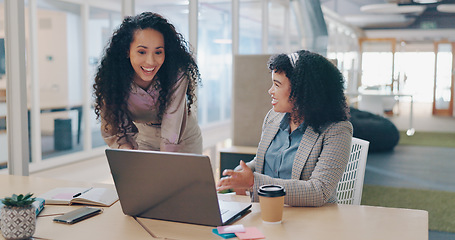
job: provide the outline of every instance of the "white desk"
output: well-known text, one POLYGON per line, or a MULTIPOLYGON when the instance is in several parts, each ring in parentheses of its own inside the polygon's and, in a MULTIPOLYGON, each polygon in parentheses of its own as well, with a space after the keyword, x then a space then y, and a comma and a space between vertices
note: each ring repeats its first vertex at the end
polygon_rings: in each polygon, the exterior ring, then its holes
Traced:
MULTIPOLYGON (((37 219, 37 225, 34 237, 48 239, 80 240, 81 239, 149 239, 150 235, 131 217, 124 215, 121 210, 119 202, 115 202, 114 206, 103 208, 103 213, 73 225, 62 224, 53 222, 54 216, 44 216, 59 213, 64 213, 82 206, 49 205, 45 205, 45 207, 37 219)), ((113 185, 97 184, 93 184, 82 182, 76 182, 34 177, 26 177, 6 175, 0 175, 0 198, 10 196, 14 193, 25 193, 32 192, 36 196, 41 194, 56 187, 90 187, 92 186, 113 188, 113 185)), ((2 235, 0 233, 0 239, 4 239, 2 235)))
MULTIPOLYGON (((364 206, 342 205, 333 204, 321 207, 284 207, 283 223, 275 225, 264 224, 260 218, 260 208, 258 203, 253 203, 252 211, 234 224, 242 224, 247 227, 255 226, 269 239, 313 239, 386 240, 428 240, 428 212, 421 210, 415 210, 364 206)), ((49 239, 153 239, 152 235, 159 238, 176 239, 208 239, 219 240, 223 238, 211 233, 212 227, 139 218, 140 222, 149 230, 151 235, 137 222, 131 217, 123 215, 119 202, 104 210, 102 214, 72 225, 68 225, 52 222, 53 216, 43 217, 48 214, 67 212, 77 206, 57 206, 47 205, 38 218, 35 237, 49 239)), ((81 183, 32 177, 0 175, 0 198, 16 193, 32 192, 38 195, 55 187, 79 186, 84 187, 94 186, 113 187, 112 185, 81 183)), ((247 201, 248 198, 223 194, 223 198, 239 201, 247 201)))
MULTIPOLYGON (((428 239, 428 212, 421 210, 415 210, 367 206, 341 205, 334 204, 321 207, 284 207, 283 220, 282 224, 264 224, 260 217, 260 207, 258 203, 253 203, 252 212, 233 224, 242 224, 247 227, 254 226, 258 228, 266 237, 266 239, 284 239, 288 240, 317 239, 378 240, 423 240, 428 239)), ((139 221, 147 227, 156 237, 174 239, 207 239, 220 240, 221 238, 211 233, 212 227, 209 227, 147 219, 140 218, 139 221)))

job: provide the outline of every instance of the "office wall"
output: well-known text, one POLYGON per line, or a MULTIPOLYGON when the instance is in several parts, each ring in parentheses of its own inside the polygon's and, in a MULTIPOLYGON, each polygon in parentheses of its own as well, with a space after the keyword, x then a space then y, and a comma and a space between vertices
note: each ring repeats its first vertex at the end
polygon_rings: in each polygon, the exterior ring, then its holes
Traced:
MULTIPOLYGON (((40 108, 49 108, 60 107, 68 105, 69 86, 68 85, 68 57, 67 19, 66 14, 62 12, 41 9, 37 11, 38 22, 37 23, 37 39, 38 49, 37 53, 40 90, 40 108)), ((56 113, 48 113, 40 115, 40 126, 42 134, 47 135, 52 135, 54 127, 54 118, 67 118, 68 112, 58 112, 56 113)), ((30 90, 29 92, 28 102, 30 107, 30 90)), ((26 21, 30 17, 26 14, 26 21)), ((30 77, 27 84, 30 86, 30 77)), ((28 32, 26 36, 28 39, 28 32)))
POLYGON ((252 146, 257 147, 260 139, 263 120, 266 114, 271 108, 271 98, 267 91, 271 86, 271 75, 267 67, 267 61, 271 55, 235 55, 234 60, 233 97, 232 116, 233 129, 232 140, 232 144, 238 146, 252 146))
POLYGON ((68 41, 66 32, 67 26, 67 18, 65 13, 55 11, 41 10, 38 13, 37 35, 38 47, 38 59, 40 90, 40 106, 43 108, 49 108, 56 107, 56 105, 63 106, 68 104, 68 47, 67 43, 68 41))

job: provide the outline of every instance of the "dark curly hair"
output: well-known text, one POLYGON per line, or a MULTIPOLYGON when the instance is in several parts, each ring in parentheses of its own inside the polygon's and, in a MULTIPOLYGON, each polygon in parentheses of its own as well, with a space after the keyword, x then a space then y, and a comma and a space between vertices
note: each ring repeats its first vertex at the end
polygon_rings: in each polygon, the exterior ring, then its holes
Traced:
POLYGON ((188 43, 184 39, 182 35, 176 31, 175 27, 159 14, 149 12, 145 12, 138 15, 125 18, 119 28, 114 32, 112 37, 106 48, 97 72, 95 78, 95 82, 93 86, 96 101, 95 112, 99 121, 101 113, 107 123, 105 130, 111 129, 110 131, 114 134, 124 133, 128 127, 136 128, 128 123, 123 122, 124 117, 128 119, 127 101, 135 72, 128 57, 130 45, 134 39, 134 35, 137 31, 147 29, 153 29, 159 32, 163 35, 165 44, 165 59, 163 64, 157 74, 158 84, 160 88, 158 101, 159 101, 158 117, 161 121, 163 115, 174 90, 174 86, 178 82, 178 78, 181 74, 189 80, 186 93, 189 112, 190 112, 192 103, 196 101, 195 90, 196 86, 201 82, 198 68, 194 59, 188 43))
POLYGON ((349 110, 344 93, 344 77, 334 64, 324 57, 316 53, 310 52, 305 50, 297 51, 299 56, 294 68, 291 64, 290 58, 285 54, 274 55, 269 60, 267 64, 270 71, 274 71, 280 73, 284 73, 290 81, 291 86, 290 101, 294 103, 293 111, 292 115, 296 124, 304 120, 307 125, 312 127, 315 131, 320 132, 320 128, 329 123, 348 120, 349 116, 349 110))

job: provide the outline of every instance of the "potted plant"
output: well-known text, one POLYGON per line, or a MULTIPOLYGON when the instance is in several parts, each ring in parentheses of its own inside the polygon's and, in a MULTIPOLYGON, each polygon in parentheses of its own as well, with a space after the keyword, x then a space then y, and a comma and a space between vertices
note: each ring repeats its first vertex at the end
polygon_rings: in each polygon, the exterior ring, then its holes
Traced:
POLYGON ((36 211, 34 206, 32 205, 35 200, 32 193, 29 193, 25 195, 21 194, 19 195, 13 194, 12 197, 7 197, 0 201, 5 205, 0 209, 1 212, 0 217, 0 229, 5 239, 24 239, 31 238, 35 232, 36 222, 36 211))

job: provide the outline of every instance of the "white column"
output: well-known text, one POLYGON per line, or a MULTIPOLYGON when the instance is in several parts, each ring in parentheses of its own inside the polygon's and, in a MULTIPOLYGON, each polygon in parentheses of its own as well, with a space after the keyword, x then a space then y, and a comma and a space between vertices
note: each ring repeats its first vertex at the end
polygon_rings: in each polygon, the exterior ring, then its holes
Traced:
POLYGON ((30 72, 30 78, 31 85, 30 92, 31 96, 30 107, 30 114, 31 154, 32 162, 36 163, 42 160, 41 140, 40 107, 40 81, 39 77, 38 56, 38 48, 37 25, 38 20, 37 13, 37 0, 29 0, 29 38, 30 46, 28 50, 28 56, 31 74, 30 72))
POLYGON ((6 55, 7 91, 7 115, 8 119, 7 123, 8 149, 9 154, 8 159, 8 168, 9 174, 29 176, 29 155, 28 132, 27 99, 26 76, 25 43, 25 30, 24 7, 24 0, 5 0, 5 35, 7 36, 5 45, 6 55))
POLYGON ((262 3, 262 53, 264 54, 268 53, 268 33, 269 19, 269 15, 268 6, 269 0, 263 0, 262 3))
POLYGON ((84 151, 89 151, 92 147, 91 121, 91 111, 92 113, 91 104, 91 94, 92 90, 91 85, 91 79, 89 75, 89 50, 88 43, 89 21, 89 5, 86 3, 81 5, 81 29, 82 55, 82 80, 81 78, 82 89, 83 97, 82 95, 83 103, 82 101, 83 125, 83 143, 83 147, 84 151))
MULTIPOLYGON (((189 0, 188 11, 189 9, 188 18, 188 37, 187 41, 189 42, 190 47, 193 52, 193 56, 196 62, 197 62, 198 45, 198 7, 199 1, 197 0, 189 0)), ((198 100, 197 103, 192 111, 194 111, 194 114, 198 115, 199 104, 202 102, 198 100)), ((199 93, 199 88, 196 88, 196 93, 194 94, 198 95, 199 93)))
MULTIPOLYGON (((232 49, 233 59, 239 52, 239 16, 240 18, 239 10, 240 12, 239 0, 232 0, 232 49)), ((234 68, 234 63, 233 66, 234 68)))
POLYGON ((135 15, 135 0, 122 0, 122 15, 124 19, 127 16, 131 16, 135 15))
POLYGON ((198 5, 199 1, 197 0, 189 0, 189 12, 188 16, 189 28, 189 33, 188 40, 190 44, 193 49, 192 50, 195 58, 197 61, 197 57, 198 37, 198 5))
POLYGON ((287 53, 291 52, 290 45, 291 38, 290 35, 291 35, 290 32, 291 14, 290 7, 290 0, 288 0, 284 5, 285 10, 284 19, 284 48, 286 53, 287 53))

